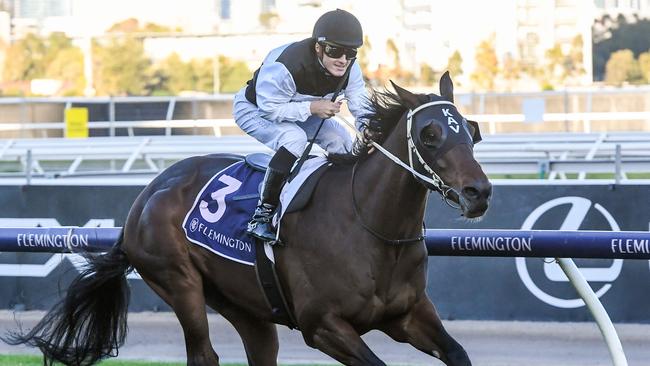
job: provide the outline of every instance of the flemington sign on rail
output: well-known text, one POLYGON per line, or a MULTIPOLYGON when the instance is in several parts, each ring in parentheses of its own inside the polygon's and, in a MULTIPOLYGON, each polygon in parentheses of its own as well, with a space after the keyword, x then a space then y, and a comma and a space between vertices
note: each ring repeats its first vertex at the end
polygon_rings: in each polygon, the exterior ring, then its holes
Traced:
POLYGON ((646 237, 649 232, 631 231, 620 232, 604 231, 568 231, 546 230, 525 230, 517 231, 507 230, 437 229, 427 231, 426 240, 430 255, 513 257, 552 257, 575 258, 609 258, 650 259, 650 241, 646 237), (568 243, 580 243, 576 246, 569 246, 568 243))
MULTIPOLYGON (((599 257, 649 258, 650 242, 636 238, 629 231, 647 232, 650 214, 642 205, 630 204, 650 195, 650 186, 561 186, 509 186, 496 185, 490 210, 481 222, 469 222, 458 217, 434 195, 429 201, 426 219, 427 229, 442 229, 447 239, 428 249, 437 255, 429 258, 428 294, 435 301, 442 318, 469 319, 561 320, 590 321, 591 316, 563 273, 553 261, 537 257, 555 256, 568 248, 557 238, 557 229, 574 235, 584 243, 567 254, 582 258, 595 250, 599 257), (522 253, 516 258, 446 257, 468 251, 477 256, 500 254, 506 250, 522 253), (611 238, 605 245, 594 246, 603 238, 589 237, 577 230, 597 230, 611 238)), ((8 187, 0 187, 0 200, 4 208, 0 225, 7 227, 31 227, 13 238, 12 245, 35 251, 66 250, 103 240, 108 246, 120 232, 101 231, 109 234, 106 238, 86 237, 96 227, 123 226, 128 209, 142 187, 61 187, 48 186, 8 187), (75 231, 60 225, 85 226, 75 231)), ((0 253, 0 308, 24 307, 28 309, 44 309, 51 306, 59 291, 74 274, 83 267, 83 258, 77 254, 13 253, 0 253)), ((613 259, 581 259, 576 262, 615 322, 650 322, 650 310, 646 307, 631 307, 630 303, 647 303, 650 299, 650 266, 647 260, 613 259)), ((131 276, 133 294, 132 311, 168 308, 135 276, 131 276)), ((437 240, 429 234, 426 241, 437 240)), ((0 240, 0 252, 5 247, 0 240)))
MULTIPOLYGON (((53 253, 103 251, 114 243, 119 234, 120 228, 106 228, 100 231, 91 230, 77 227, 38 227, 36 228, 16 228, 4 229, 0 237, 0 252, 4 251, 9 252, 17 249, 21 252, 36 252, 53 253)), ((21 220, 7 219, 0 219, 1 226, 8 226, 13 222, 18 222, 21 220)))

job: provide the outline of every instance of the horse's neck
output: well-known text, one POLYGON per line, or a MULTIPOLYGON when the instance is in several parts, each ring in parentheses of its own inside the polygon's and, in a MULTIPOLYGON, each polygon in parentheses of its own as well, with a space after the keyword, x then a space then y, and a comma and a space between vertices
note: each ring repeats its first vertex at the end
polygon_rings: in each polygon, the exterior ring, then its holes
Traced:
MULTIPOLYGON (((417 233, 421 227, 425 209, 427 193, 427 189, 417 182, 412 174, 388 158, 379 151, 374 151, 359 168, 355 192, 359 198, 359 206, 365 217, 377 227, 384 229, 385 234, 402 235, 409 235, 408 231, 417 233), (363 178, 364 184, 360 184, 363 178)), ((406 140, 405 121, 401 120, 382 146, 408 165, 408 149, 406 140)))

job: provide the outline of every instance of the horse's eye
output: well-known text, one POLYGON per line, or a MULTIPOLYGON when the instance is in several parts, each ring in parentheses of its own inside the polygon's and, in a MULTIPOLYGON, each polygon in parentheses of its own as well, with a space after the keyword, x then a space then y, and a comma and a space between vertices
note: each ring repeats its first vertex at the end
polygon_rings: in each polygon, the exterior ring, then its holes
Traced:
POLYGON ((420 139, 425 147, 433 149, 439 147, 440 139, 440 134, 436 133, 436 129, 430 126, 423 129, 420 136, 420 139))

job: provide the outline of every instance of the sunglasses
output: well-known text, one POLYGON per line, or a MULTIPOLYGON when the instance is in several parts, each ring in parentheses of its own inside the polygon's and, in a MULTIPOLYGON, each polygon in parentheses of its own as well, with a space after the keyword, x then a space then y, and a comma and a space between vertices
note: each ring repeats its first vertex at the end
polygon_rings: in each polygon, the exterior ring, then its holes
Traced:
POLYGON ((325 55, 331 58, 337 59, 344 55, 345 55, 347 60, 349 60, 356 57, 357 53, 357 50, 353 48, 349 48, 337 46, 327 43, 320 43, 323 48, 325 55))

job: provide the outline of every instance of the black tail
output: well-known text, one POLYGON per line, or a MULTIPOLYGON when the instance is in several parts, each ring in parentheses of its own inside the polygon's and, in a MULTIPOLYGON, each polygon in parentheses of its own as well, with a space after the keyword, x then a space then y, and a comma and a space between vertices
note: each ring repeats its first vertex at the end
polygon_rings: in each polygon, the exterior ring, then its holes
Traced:
POLYGON ((13 345, 24 344, 40 348, 44 356, 44 365, 51 366, 57 361, 67 365, 75 365, 80 366, 91 365, 104 358, 117 355, 118 348, 123 345, 127 331, 127 312, 130 294, 126 276, 132 269, 126 255, 120 248, 123 237, 122 232, 114 247, 106 254, 92 257, 88 256, 89 264, 80 275, 73 280, 64 298, 56 304, 32 330, 25 334, 21 332, 10 334, 2 338, 5 342, 13 345))

